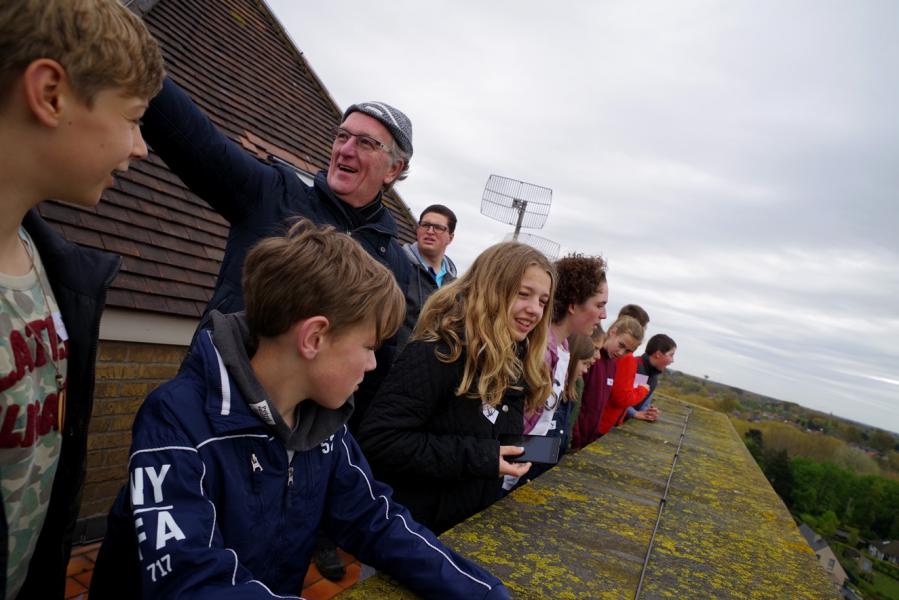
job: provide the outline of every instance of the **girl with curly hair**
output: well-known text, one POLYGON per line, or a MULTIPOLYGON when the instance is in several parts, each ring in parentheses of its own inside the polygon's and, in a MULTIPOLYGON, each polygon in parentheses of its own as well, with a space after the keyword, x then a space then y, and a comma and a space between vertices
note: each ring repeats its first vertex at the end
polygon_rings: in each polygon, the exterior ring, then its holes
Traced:
MULTIPOLYGON (((549 368, 553 383, 551 392, 534 413, 525 416, 524 432, 528 434, 562 438, 562 449, 569 439, 568 424, 571 404, 563 400, 563 390, 571 358, 567 338, 573 334, 590 335, 606 315, 606 304, 608 300, 608 287, 606 279, 606 264, 602 257, 584 255, 575 253, 557 260, 555 265, 558 281, 554 297, 552 318, 544 358, 549 368)), ((538 464, 520 481, 514 476, 506 476, 502 488, 508 491, 533 479, 550 469, 552 465, 538 464)))

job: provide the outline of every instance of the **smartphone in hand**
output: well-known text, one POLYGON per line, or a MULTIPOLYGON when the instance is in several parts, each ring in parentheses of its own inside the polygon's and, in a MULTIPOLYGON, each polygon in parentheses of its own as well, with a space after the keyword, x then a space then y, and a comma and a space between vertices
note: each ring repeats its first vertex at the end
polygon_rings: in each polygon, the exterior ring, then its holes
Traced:
POLYGON ((527 435, 501 434, 498 439, 501 445, 519 446, 524 448, 524 454, 512 457, 507 457, 508 461, 513 463, 530 462, 537 463, 554 464, 558 463, 561 438, 536 435, 527 435))

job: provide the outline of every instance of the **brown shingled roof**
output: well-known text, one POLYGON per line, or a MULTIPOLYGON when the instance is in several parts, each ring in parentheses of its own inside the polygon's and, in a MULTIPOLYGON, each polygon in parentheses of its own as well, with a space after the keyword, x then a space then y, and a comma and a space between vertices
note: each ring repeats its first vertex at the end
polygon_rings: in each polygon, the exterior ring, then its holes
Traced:
MULTIPOLYGON (((224 133, 261 158, 273 155, 308 173, 327 167, 330 148, 330 131, 339 122, 341 111, 262 1, 254 0, 160 0, 145 17, 147 25, 162 46, 168 71, 224 133)), ((109 291, 108 306, 199 318, 209 298, 220 266, 228 230, 227 223, 171 173, 161 159, 152 152, 148 160, 136 164, 107 191, 97 208, 87 209, 45 201, 38 210, 70 241, 122 254, 125 265, 109 291)), ((414 241, 414 219, 405 204, 395 194, 385 202, 397 221, 402 241, 414 241)))

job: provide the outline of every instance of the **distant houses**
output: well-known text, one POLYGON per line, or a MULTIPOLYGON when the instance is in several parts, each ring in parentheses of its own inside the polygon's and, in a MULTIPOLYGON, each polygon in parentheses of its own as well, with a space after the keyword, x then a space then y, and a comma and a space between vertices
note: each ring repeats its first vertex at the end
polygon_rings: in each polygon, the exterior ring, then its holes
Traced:
POLYGON ((809 545, 815 553, 818 562, 826 572, 835 585, 842 589, 847 579, 847 574, 840 564, 835 554, 826 541, 816 533, 807 525, 803 523, 799 528, 801 533, 809 545))
POLYGON ((870 541, 868 547, 869 553, 876 558, 889 562, 895 565, 899 566, 899 540, 880 540, 878 541, 870 541))

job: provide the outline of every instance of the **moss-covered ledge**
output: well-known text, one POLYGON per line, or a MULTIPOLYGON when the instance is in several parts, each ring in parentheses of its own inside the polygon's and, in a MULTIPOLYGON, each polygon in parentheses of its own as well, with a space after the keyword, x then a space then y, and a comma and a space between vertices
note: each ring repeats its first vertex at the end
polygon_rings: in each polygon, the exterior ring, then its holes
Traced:
MULTIPOLYGON (((570 455, 556 468, 440 537, 447 545, 478 562, 505 582, 515 598, 568 599, 601 598, 634 598, 675 451, 687 418, 685 435, 643 581, 641 598, 839 599, 838 595, 786 510, 745 447, 725 415, 668 398, 658 398, 663 417, 658 423, 630 421, 575 455, 570 455)), ((350 588, 339 599, 416 598, 409 591, 382 574, 350 588)))

